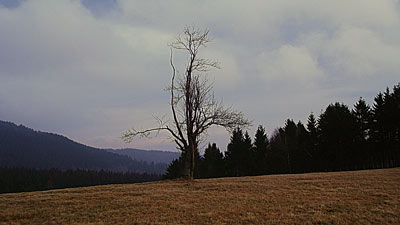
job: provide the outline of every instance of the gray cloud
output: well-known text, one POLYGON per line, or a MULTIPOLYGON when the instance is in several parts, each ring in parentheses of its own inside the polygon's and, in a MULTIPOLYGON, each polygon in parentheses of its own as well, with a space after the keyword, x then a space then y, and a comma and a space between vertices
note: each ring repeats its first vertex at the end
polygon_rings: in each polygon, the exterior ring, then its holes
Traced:
MULTIPOLYGON (((152 115, 168 115, 168 94, 162 90, 169 82, 170 74, 168 45, 186 24, 210 28, 214 41, 202 52, 204 56, 219 60, 222 66, 221 70, 210 71, 210 79, 214 80, 216 95, 245 113, 256 125, 265 124, 270 133, 274 128, 283 124, 286 117, 304 121, 311 111, 318 113, 329 103, 337 100, 352 105, 361 95, 370 101, 377 92, 398 82, 400 67, 400 15, 399 2, 394 0, 381 0, 323 1, 319 0, 293 1, 263 0, 251 1, 139 1, 127 0, 77 1, 28 0, 15 4, 0 0, 0 117, 38 129, 61 133, 90 145, 101 147, 121 147, 125 146, 174 150, 173 145, 163 135, 149 140, 141 139, 126 146, 118 137, 121 132, 133 125, 140 128, 154 125, 152 115)), ((221 129, 211 129, 209 141, 217 141, 223 150, 230 136, 221 129)), ((183 66, 185 56, 176 51, 176 64, 183 66)))

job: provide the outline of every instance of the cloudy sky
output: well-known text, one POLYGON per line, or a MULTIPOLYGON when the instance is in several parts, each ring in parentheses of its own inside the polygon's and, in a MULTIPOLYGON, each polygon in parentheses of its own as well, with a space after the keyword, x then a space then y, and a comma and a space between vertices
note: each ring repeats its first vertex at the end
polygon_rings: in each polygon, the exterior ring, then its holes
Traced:
MULTIPOLYGON (((34 129, 62 134, 79 142, 96 147, 158 149, 175 151, 174 145, 162 135, 149 139, 136 139, 130 144, 124 144, 118 136, 129 127, 144 128, 156 125, 152 116, 169 116, 168 93, 163 90, 170 83, 169 49, 168 45, 182 30, 185 25, 194 25, 200 28, 210 28, 213 41, 201 54, 205 57, 219 60, 223 69, 210 71, 208 75, 215 83, 215 95, 226 103, 243 112, 255 124, 249 131, 252 137, 258 124, 264 125, 270 134, 275 127, 282 126, 287 118, 305 121, 311 111, 318 115, 329 103, 337 101, 352 105, 362 96, 371 104, 376 93, 394 85, 400 81, 400 2, 396 0, 255 0, 249 1, 221 0, 187 1, 177 0, 165 1, 145 0, 0 0, 0 119, 24 125, 34 129)), ((211 129, 207 141, 215 141, 224 151, 230 135, 222 129, 211 129)), ((177 54, 177 66, 183 70, 182 55, 177 54)))

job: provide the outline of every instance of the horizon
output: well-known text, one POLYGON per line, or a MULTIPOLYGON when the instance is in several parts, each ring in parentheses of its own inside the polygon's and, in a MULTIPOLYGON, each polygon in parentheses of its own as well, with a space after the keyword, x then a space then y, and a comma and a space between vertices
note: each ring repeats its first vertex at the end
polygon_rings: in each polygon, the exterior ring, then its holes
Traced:
MULTIPOLYGON (((348 1, 305 1, 300 3, 291 1, 255 1, 251 3, 239 1, 171 2, 149 2, 122 0, 82 0, 78 1, 24 0, 0 0, 0 47, 0 120, 8 121, 41 131, 59 134, 86 145, 98 148, 133 148, 146 150, 177 151, 174 144, 163 134, 150 139, 136 139, 128 145, 119 136, 130 127, 147 128, 156 125, 153 116, 170 116, 168 101, 170 96, 164 90, 170 81, 169 50, 168 46, 186 25, 194 25, 199 28, 209 28, 212 41, 200 54, 208 58, 220 61, 222 69, 209 71, 208 76, 213 81, 216 98, 240 111, 254 123, 249 132, 252 138, 258 125, 263 125, 270 136, 276 127, 282 127, 288 118, 305 123, 311 111, 317 117, 330 103, 341 102, 351 107, 361 97, 371 105, 376 94, 399 83, 400 61, 400 1, 395 0, 369 1, 356 0, 348 1)), ((231 135, 222 128, 212 128, 201 149, 210 142, 215 142, 221 151, 225 151, 231 135)), ((175 51, 177 66, 182 72, 185 56, 175 51)))

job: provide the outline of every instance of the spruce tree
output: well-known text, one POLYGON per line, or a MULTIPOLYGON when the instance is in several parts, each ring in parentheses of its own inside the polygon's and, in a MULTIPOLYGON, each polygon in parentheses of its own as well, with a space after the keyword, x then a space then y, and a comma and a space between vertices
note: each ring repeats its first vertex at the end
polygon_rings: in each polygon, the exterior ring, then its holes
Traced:
POLYGON ((356 152, 357 157, 356 162, 360 167, 365 168, 370 167, 372 160, 370 147, 369 143, 370 135, 370 129, 372 117, 370 106, 366 104, 366 102, 360 97, 357 103, 355 103, 352 113, 355 119, 357 132, 356 130, 355 142, 356 148, 357 154, 356 152))
MULTIPOLYGON (((185 159, 187 153, 186 152, 182 152, 179 158, 172 161, 168 167, 166 172, 163 177, 165 178, 163 179, 171 179, 178 178, 183 176, 183 172, 182 172, 186 162, 185 159)), ((196 170, 194 174, 194 178, 199 178, 200 176, 200 162, 201 160, 200 155, 198 151, 195 151, 195 160, 196 166, 195 168, 196 170)))
POLYGON ((314 136, 316 139, 317 135, 317 124, 316 119, 313 113, 311 113, 308 118, 307 121, 307 129, 310 135, 310 136, 314 136))
POLYGON ((269 142, 268 137, 263 126, 259 125, 259 126, 256 132, 254 142, 254 147, 253 149, 255 157, 256 173, 258 175, 265 174, 267 171, 267 151, 269 142))
POLYGON ((297 126, 296 124, 293 120, 289 119, 287 120, 286 121, 285 126, 282 133, 283 133, 285 148, 284 147, 285 152, 285 156, 288 170, 289 174, 293 172, 293 167, 296 159, 295 155, 297 152, 297 126))
POLYGON ((163 176, 164 179, 173 179, 178 178, 182 176, 183 164, 181 158, 177 158, 179 159, 174 159, 170 164, 167 169, 166 172, 163 176))
POLYGON ((400 82, 396 85, 394 85, 392 95, 394 107, 393 112, 394 117, 393 119, 393 123, 395 127, 394 130, 394 144, 393 148, 395 157, 395 165, 393 165, 397 167, 400 166, 400 82))
POLYGON ((240 128, 236 128, 232 133, 230 140, 229 144, 228 142, 227 150, 225 154, 225 158, 227 173, 228 176, 239 176, 243 175, 243 155, 244 157, 243 151, 243 147, 244 139, 243 132, 240 128))
POLYGON ((399 99, 399 88, 400 82, 399 85, 393 87, 393 92, 390 92, 388 87, 386 90, 383 97, 384 98, 383 113, 382 117, 383 121, 384 133, 384 139, 387 150, 387 155, 386 153, 385 161, 386 167, 393 167, 399 165, 398 161, 400 149, 399 144, 399 125, 400 117, 399 110, 400 106, 399 99))
POLYGON ((283 138, 284 133, 282 128, 279 128, 274 130, 269 140, 269 153, 267 159, 267 173, 273 173, 271 174, 282 173, 286 173, 287 171, 286 149, 286 147, 284 141, 284 136, 283 138))
POLYGON ((220 177, 224 175, 225 175, 223 157, 223 155, 218 148, 215 143, 211 144, 209 143, 207 148, 205 150, 204 156, 201 162, 201 173, 200 177, 205 178, 220 177))
POLYGON ((297 124, 297 137, 296 135, 297 141, 297 150, 295 153, 295 163, 294 168, 295 166, 295 172, 307 172, 311 171, 311 162, 312 156, 309 150, 307 145, 308 137, 309 135, 307 130, 300 120, 297 124))
POLYGON ((366 104, 365 100, 361 97, 358 101, 354 106, 352 113, 354 115, 358 129, 358 134, 360 139, 364 141, 368 140, 370 136, 370 124, 372 117, 371 110, 370 106, 366 104))
POLYGON ((244 135, 243 132, 240 128, 238 128, 233 131, 230 142, 228 145, 227 150, 225 155, 225 159, 227 168, 227 172, 229 176, 240 176, 251 175, 253 170, 253 161, 252 147, 251 138, 246 131, 244 135))
POLYGON ((387 152, 387 147, 385 139, 385 135, 386 131, 384 124, 384 110, 385 101, 382 93, 378 93, 374 99, 373 107, 372 112, 371 135, 371 141, 374 152, 374 159, 373 166, 376 168, 381 168, 385 167, 386 158, 387 152))
POLYGON ((307 150, 310 155, 311 159, 310 166, 309 164, 310 170, 317 170, 321 167, 320 164, 320 155, 318 151, 318 131, 317 122, 315 117, 313 113, 311 113, 308 118, 307 123, 308 136, 307 141, 307 150))
POLYGON ((244 140, 242 149, 243 153, 243 158, 242 158, 244 166, 243 171, 243 175, 255 175, 257 169, 255 163, 255 155, 253 149, 252 141, 250 136, 247 131, 246 131, 244 135, 244 140))
POLYGON ((346 105, 337 103, 328 106, 325 111, 321 114, 318 122, 320 135, 321 153, 323 156, 323 162, 326 170, 343 170, 354 169, 354 162, 357 156, 355 155, 354 146, 354 142, 356 131, 356 125, 354 116, 346 105))

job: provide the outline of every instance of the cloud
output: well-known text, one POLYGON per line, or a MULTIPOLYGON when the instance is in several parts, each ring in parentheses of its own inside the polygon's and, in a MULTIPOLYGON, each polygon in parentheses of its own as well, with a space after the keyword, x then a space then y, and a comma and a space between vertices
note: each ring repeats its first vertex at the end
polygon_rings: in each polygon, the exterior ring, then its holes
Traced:
MULTIPOLYGON (((166 143, 163 135, 150 140, 137 140, 134 144, 124 145, 118 138, 121 132, 133 125, 137 127, 148 127, 154 125, 151 114, 168 115, 168 93, 162 90, 170 83, 169 44, 185 25, 195 25, 201 28, 210 28, 213 41, 201 52, 202 56, 220 61, 223 69, 209 71, 209 79, 215 81, 216 98, 221 97, 228 104, 245 112, 256 125, 265 124, 270 131, 283 123, 286 117, 304 120, 311 111, 318 112, 332 101, 342 101, 350 105, 361 96, 370 99, 379 91, 398 82, 400 59, 400 3, 394 0, 342 0, 338 1, 318 0, 293 1, 287 0, 267 0, 243 1, 221 0, 192 1, 84 0, 53 1, 49 0, 33 0, 19 1, 16 5, 7 0, 0 0, 0 117, 38 129, 62 133, 90 145, 112 147, 133 146, 174 150, 173 145, 166 143)), ((229 136, 220 130, 213 130, 211 140, 219 142, 221 149, 225 148, 229 136)), ((181 72, 185 65, 185 56, 175 50, 173 58, 181 72)))
POLYGON ((305 46, 297 47, 290 45, 284 45, 277 49, 269 52, 263 53, 259 56, 259 60, 258 64, 260 68, 260 73, 262 77, 268 81, 271 80, 291 80, 297 82, 309 82, 317 77, 322 75, 322 71, 319 69, 317 60, 313 58, 313 57, 305 46))
POLYGON ((340 30, 336 33, 333 39, 327 41, 323 44, 325 52, 319 53, 328 59, 325 60, 330 61, 332 70, 337 70, 342 71, 343 74, 349 76, 361 76, 365 77, 378 76, 376 75, 383 76, 388 73, 396 73, 400 68, 400 43, 386 43, 379 36, 378 34, 368 29, 355 27, 348 27, 340 30))
MULTIPOLYGON (((0 40, 0 93, 2 108, 1 118, 23 123, 34 128, 62 133, 80 139, 78 135, 97 126, 102 118, 95 112, 114 107, 128 106, 134 103, 138 108, 146 104, 146 99, 153 99, 155 89, 163 93, 162 89, 166 86, 164 82, 153 82, 162 76, 163 65, 168 69, 168 60, 162 65, 160 57, 144 57, 155 53, 141 43, 135 47, 130 43, 135 41, 139 42, 146 39, 135 34, 142 34, 142 30, 134 30, 131 34, 130 40, 120 35, 120 26, 101 19, 97 19, 78 1, 64 1, 60 2, 39 0, 23 2, 18 8, 0 8, 0 29, 2 34, 0 40), (159 66, 149 66, 153 64, 159 66)), ((105 127, 98 128, 92 135, 96 135, 103 132, 107 132, 105 127)), ((120 127, 120 131, 112 136, 118 136, 125 127, 120 127)), ((158 104, 159 100, 154 100, 152 104, 158 104)), ((167 82, 169 76, 164 76, 167 82)))

